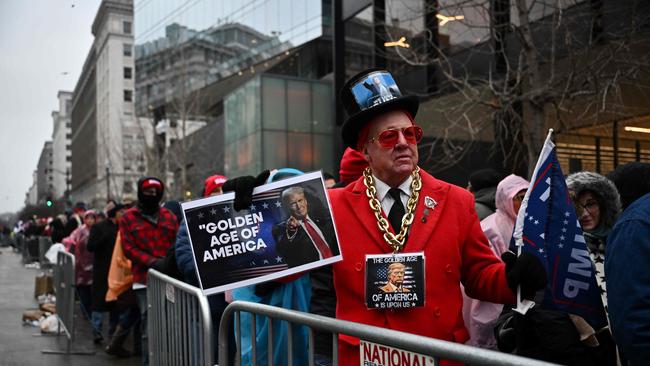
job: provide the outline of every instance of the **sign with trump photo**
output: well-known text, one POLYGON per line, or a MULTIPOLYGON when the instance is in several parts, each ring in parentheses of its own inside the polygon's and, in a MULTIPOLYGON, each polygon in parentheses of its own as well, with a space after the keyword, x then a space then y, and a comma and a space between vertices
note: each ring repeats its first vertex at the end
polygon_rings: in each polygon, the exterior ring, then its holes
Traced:
POLYGON ((408 253, 377 255, 366 255, 366 304, 368 309, 400 309, 424 306, 424 292, 425 288, 424 269, 424 256, 422 252, 408 253))
POLYGON ((314 172, 257 187, 253 192, 252 203, 249 208, 236 212, 233 207, 234 192, 182 203, 183 213, 195 261, 200 285, 206 295, 222 292, 231 289, 272 280, 333 263, 342 259, 330 205, 321 173, 314 172))

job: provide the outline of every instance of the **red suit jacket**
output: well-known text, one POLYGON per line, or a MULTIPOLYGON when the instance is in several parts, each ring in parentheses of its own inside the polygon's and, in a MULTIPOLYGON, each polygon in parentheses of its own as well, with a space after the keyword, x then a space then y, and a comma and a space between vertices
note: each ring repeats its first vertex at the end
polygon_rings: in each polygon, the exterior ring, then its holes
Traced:
MULTIPOLYGON (((366 308, 364 294, 365 254, 390 254, 392 250, 384 240, 379 230, 373 213, 368 203, 363 177, 344 188, 329 191, 343 259, 333 265, 334 281, 337 297, 336 317, 342 319, 459 343, 465 343, 469 337, 462 318, 462 307, 461 282, 469 296, 482 300, 498 303, 515 303, 515 296, 507 285, 504 264, 494 255, 481 229, 471 193, 461 188, 436 179, 420 169, 422 184, 412 226, 403 252, 425 252, 425 307, 396 310, 370 310, 366 308), (437 203, 423 222, 425 206, 424 201, 427 196, 433 198, 437 203)), ((339 345, 340 365, 357 365, 359 361, 359 339, 341 334, 339 345)))

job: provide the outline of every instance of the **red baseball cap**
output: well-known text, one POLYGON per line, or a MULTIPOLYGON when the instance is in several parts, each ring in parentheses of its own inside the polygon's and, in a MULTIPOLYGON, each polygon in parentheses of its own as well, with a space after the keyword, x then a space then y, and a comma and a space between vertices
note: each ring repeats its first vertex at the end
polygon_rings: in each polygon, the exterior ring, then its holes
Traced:
POLYGON ((207 178, 206 179, 204 185, 204 197, 208 197, 212 193, 218 188, 222 187, 224 183, 228 180, 227 177, 220 175, 213 175, 207 178))
POLYGON ((142 189, 146 189, 152 187, 156 188, 162 191, 163 187, 161 182, 158 179, 150 178, 149 179, 145 179, 141 184, 142 189))

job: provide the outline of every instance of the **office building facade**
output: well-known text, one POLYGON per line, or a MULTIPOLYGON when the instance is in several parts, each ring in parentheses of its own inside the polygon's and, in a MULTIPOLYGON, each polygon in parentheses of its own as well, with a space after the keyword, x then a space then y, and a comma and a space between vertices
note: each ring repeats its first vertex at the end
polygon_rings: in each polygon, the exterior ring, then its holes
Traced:
POLYGON ((53 198, 67 198, 70 190, 71 156, 71 140, 72 134, 70 117, 72 104, 72 92, 66 91, 59 91, 57 95, 59 106, 58 110, 52 112, 53 125, 52 142, 52 164, 53 186, 52 192, 53 198))
POLYGON ((151 127, 147 121, 136 118, 134 109, 133 5, 131 0, 103 0, 101 4, 92 26, 92 32, 95 38, 87 57, 80 77, 73 93, 71 117, 72 133, 71 195, 74 200, 92 203, 99 206, 108 199, 135 199, 135 182, 146 170, 147 145, 146 137, 151 127))

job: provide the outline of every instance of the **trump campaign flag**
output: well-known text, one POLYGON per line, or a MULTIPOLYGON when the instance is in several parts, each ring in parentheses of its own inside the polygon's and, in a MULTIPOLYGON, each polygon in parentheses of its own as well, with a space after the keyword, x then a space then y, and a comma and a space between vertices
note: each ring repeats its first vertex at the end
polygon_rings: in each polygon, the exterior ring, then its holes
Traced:
POLYGON ((537 163, 527 192, 519 211, 512 239, 519 252, 526 251, 537 256, 546 268, 548 281, 542 306, 547 309, 557 310, 581 316, 596 330, 608 325, 595 275, 595 268, 590 258, 584 237, 556 154, 555 145, 551 140, 552 130, 550 130, 537 163))

